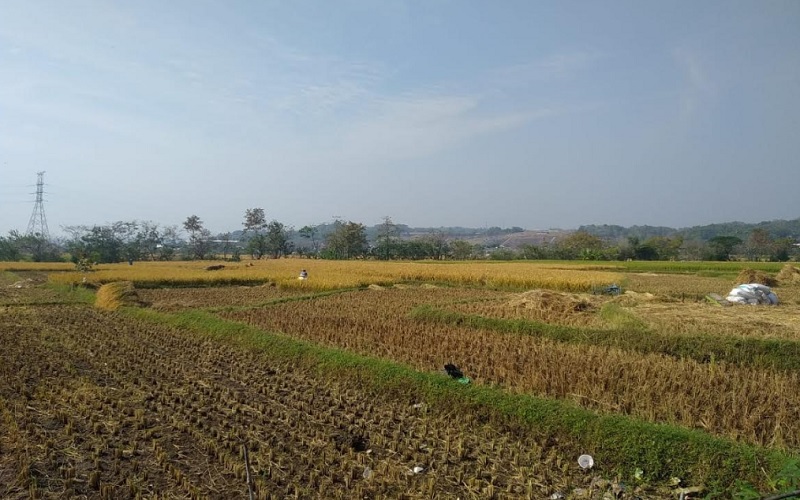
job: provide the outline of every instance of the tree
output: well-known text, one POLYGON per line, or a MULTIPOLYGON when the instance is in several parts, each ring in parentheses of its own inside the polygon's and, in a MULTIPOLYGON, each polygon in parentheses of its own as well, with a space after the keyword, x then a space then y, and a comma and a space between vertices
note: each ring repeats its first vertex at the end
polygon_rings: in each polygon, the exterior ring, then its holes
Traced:
POLYGON ((94 262, 103 263, 113 263, 120 262, 123 257, 123 241, 115 231, 113 226, 93 226, 81 239, 85 243, 86 247, 94 262))
POLYGON ((14 235, 13 230, 8 237, 0 237, 0 261, 18 261, 22 256, 18 244, 18 240, 14 235))
POLYGON ((38 233, 30 235, 23 235, 16 231, 10 231, 9 236, 20 253, 22 258, 29 258, 35 262, 53 262, 62 261, 60 253, 60 248, 54 243, 38 233))
POLYGON ((519 247, 520 258, 524 259, 537 260, 547 258, 547 251, 545 248, 531 244, 524 244, 519 247))
POLYGON ((231 232, 227 232, 220 235, 221 244, 220 247, 222 254, 223 259, 226 260, 229 258, 227 256, 231 249, 232 243, 231 236, 231 232))
POLYGON ((404 241, 399 241, 394 244, 393 255, 404 259, 419 260, 429 258, 433 255, 434 251, 432 245, 423 238, 418 238, 410 240, 404 241))
POLYGON ((717 236, 710 239, 708 243, 711 254, 706 257, 710 260, 728 261, 735 247, 741 244, 743 242, 740 238, 733 236, 717 236))
MULTIPOLYGON (((683 237, 679 235, 673 238, 662 236, 655 236, 648 239, 643 244, 656 250, 657 258, 661 260, 675 260, 678 256, 680 249, 683 244, 683 237)), ((649 259, 641 259, 645 261, 649 259)))
POLYGON ((211 235, 210 231, 204 228, 202 221, 197 215, 190 215, 183 224, 184 229, 190 234, 189 243, 189 257, 201 260, 206 258, 210 250, 210 241, 211 235))
POLYGON ((113 225, 96 225, 91 227, 83 226, 72 226, 64 228, 72 236, 66 245, 74 262, 81 259, 87 259, 96 263, 114 263, 122 261, 123 251, 123 242, 120 235, 116 233, 113 225))
POLYGON ((489 256, 491 260, 495 260, 508 261, 513 260, 517 258, 517 254, 512 249, 506 248, 499 248, 492 252, 489 256))
POLYGON ((797 248, 795 245, 795 241, 791 238, 779 238, 773 242, 773 251, 769 259, 773 261, 784 262, 790 260, 792 253, 796 253, 797 248))
POLYGON ((319 251, 319 244, 316 237, 319 232, 319 228, 316 226, 308 226, 308 225, 301 228, 298 233, 301 237, 310 240, 312 252, 315 256, 319 251))
POLYGON ((134 239, 134 244, 136 248, 137 258, 147 260, 170 260, 173 256, 175 251, 175 247, 178 246, 178 229, 174 226, 169 226, 162 229, 157 223, 145 221, 139 224, 139 228, 134 239))
POLYGON ((141 259, 142 253, 137 241, 137 235, 139 224, 137 221, 119 221, 111 224, 111 229, 116 238, 120 241, 122 246, 121 250, 123 259, 131 261, 141 259))
POLYGON ((245 234, 249 231, 255 232, 257 233, 264 230, 267 225, 264 209, 262 208, 253 208, 249 209, 246 209, 245 218, 243 223, 245 234))
POLYGON ((170 260, 174 257, 175 252, 181 243, 178 226, 172 226, 164 227, 160 233, 160 238, 158 243, 156 243, 156 258, 163 261, 170 260))
POLYGON ((743 245, 743 252, 747 260, 755 261, 765 259, 770 259, 773 253, 773 242, 767 230, 761 228, 757 228, 752 230, 747 240, 743 245))
POLYGON ((344 259, 349 259, 363 256, 367 253, 368 247, 366 232, 366 228, 363 224, 349 221, 346 224, 338 220, 333 223, 334 229, 326 238, 326 246, 324 254, 325 258, 344 259))
POLYGON ((248 208, 246 210, 243 224, 244 228, 243 235, 243 239, 248 233, 252 233, 247 246, 248 251, 253 259, 260 259, 267 251, 267 239, 263 233, 267 225, 264 209, 260 208, 248 208))
POLYGON ((267 226, 266 241, 266 250, 271 254, 273 258, 278 258, 291 252, 291 245, 289 235, 289 230, 281 223, 273 219, 267 226))
POLYGON ((447 255, 449 248, 447 238, 444 232, 440 230, 433 230, 420 238, 423 242, 427 244, 430 250, 428 257, 438 260, 442 259, 447 255))
POLYGON ((560 240, 556 246, 558 257, 564 259, 575 259, 580 257, 582 253, 585 255, 600 255, 604 247, 603 240, 596 236, 590 234, 584 231, 577 231, 560 240))
POLYGON ((697 261, 702 260, 706 257, 711 254, 709 247, 706 243, 696 240, 686 240, 682 245, 680 249, 679 257, 683 260, 697 261))
POLYGON ((246 251, 250 254, 253 259, 261 259, 268 251, 267 235, 258 233, 252 236, 247 242, 246 251))
POLYGON ((450 252, 454 260, 466 260, 472 258, 474 254, 474 246, 468 242, 464 240, 456 240, 450 243, 450 252))
POLYGON ((202 220, 196 215, 190 215, 183 224, 184 229, 190 233, 190 236, 202 230, 203 226, 202 220))
POLYGON ((394 250, 397 240, 398 229, 389 216, 384 216, 382 224, 378 226, 378 234, 376 240, 376 245, 375 252, 378 257, 383 260, 388 260, 393 256, 394 250))
POLYGON ((638 246, 635 250, 635 259, 640 260, 650 261, 659 259, 659 254, 657 249, 646 241, 638 246))
POLYGON ((649 240, 642 243, 638 236, 627 236, 627 243, 621 246, 618 253, 619 258, 624 259, 649 260, 658 260, 659 256, 657 248, 651 244, 649 240))

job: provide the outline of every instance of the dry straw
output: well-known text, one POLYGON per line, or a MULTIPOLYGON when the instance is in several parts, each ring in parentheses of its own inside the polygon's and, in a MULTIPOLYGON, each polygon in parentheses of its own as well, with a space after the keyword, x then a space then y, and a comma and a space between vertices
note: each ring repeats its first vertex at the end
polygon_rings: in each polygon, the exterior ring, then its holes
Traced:
POLYGON ((116 282, 103 285, 98 289, 95 304, 97 308, 108 310, 115 310, 122 306, 133 306, 142 305, 142 302, 137 293, 132 282, 128 281, 116 282))
POLYGON ((756 283, 772 287, 773 286, 777 285, 777 280, 765 272, 752 269, 743 269, 738 275, 735 281, 735 285, 751 283, 756 283))
POLYGON ((786 264, 780 271, 776 276, 776 278, 780 284, 795 284, 800 283, 800 269, 799 269, 791 264, 786 264))

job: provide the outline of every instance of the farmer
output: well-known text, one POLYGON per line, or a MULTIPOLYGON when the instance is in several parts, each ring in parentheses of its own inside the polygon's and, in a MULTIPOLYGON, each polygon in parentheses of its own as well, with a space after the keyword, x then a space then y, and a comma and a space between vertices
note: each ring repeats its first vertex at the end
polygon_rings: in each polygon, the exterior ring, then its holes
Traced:
POLYGON ((298 280, 299 279, 303 280, 307 279, 308 275, 307 271, 305 269, 301 270, 298 280))

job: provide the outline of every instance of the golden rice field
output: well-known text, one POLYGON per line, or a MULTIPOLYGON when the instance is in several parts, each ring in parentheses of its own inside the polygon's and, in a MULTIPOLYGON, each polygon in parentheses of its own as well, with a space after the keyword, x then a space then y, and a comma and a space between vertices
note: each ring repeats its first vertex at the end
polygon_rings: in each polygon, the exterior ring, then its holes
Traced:
POLYGON ((549 288, 574 291, 586 291, 595 286, 621 281, 622 277, 620 273, 583 269, 579 266, 566 266, 562 264, 498 263, 381 262, 375 261, 338 261, 295 259, 267 259, 225 264, 223 269, 210 271, 205 269, 219 262, 137 262, 133 265, 123 264, 106 264, 96 266, 95 271, 84 274, 76 272, 55 273, 51 275, 51 282, 59 284, 80 284, 84 278, 93 283, 101 284, 117 281, 131 281, 140 287, 179 286, 213 286, 217 284, 254 284, 273 283, 281 287, 310 290, 328 290, 405 282, 441 282, 470 286, 523 289, 532 288, 549 288), (301 269, 308 270, 309 279, 304 281, 296 279, 301 269))
MULTIPOLYGON (((698 273, 639 272, 563 263, 430 263, 280 259, 226 264, 222 270, 205 270, 212 262, 106 264, 87 274, 32 265, 0 273, 0 336, 9 348, 0 357, 0 484, 0 497, 84 496, 89 498, 182 497, 241 497, 247 494, 246 471, 254 473, 249 484, 258 498, 543 498, 560 493, 566 498, 676 498, 681 491, 702 491, 706 486, 659 474, 652 482, 632 476, 635 467, 603 469, 603 444, 592 450, 601 465, 588 474, 575 464, 576 444, 563 437, 543 436, 503 419, 487 418, 485 409, 424 405, 407 390, 370 392, 365 378, 343 369, 336 378, 326 378, 314 364, 299 366, 275 352, 230 344, 231 333, 248 327, 266 338, 289 339, 411 368, 416 373, 441 373, 445 364, 454 363, 479 387, 566 404, 568 408, 650 424, 666 424, 736 443, 800 458, 800 369, 771 367, 769 363, 724 361, 697 353, 672 355, 580 341, 604 331, 623 336, 630 345, 639 345, 650 336, 692 339, 699 335, 735 346, 765 341, 767 356, 781 356, 768 342, 800 343, 800 284, 782 284, 774 289, 783 303, 777 307, 722 306, 703 299, 710 291, 724 295, 735 284, 730 277, 702 276, 698 273), (515 320, 567 331, 577 342, 513 329, 515 320), (198 313, 201 326, 194 330, 157 323, 198 313), (586 292, 613 282, 630 292, 616 297, 586 292), (421 307, 445 319, 434 322, 414 313, 421 307), (87 300, 85 285, 108 284, 87 300), (250 449, 250 470, 243 464, 243 444, 250 449), (309 280, 296 279, 301 267, 309 272, 309 280), (480 318, 485 323, 461 321, 461 317, 480 318)), ((763 491, 787 486, 754 464, 755 480, 763 491)), ((685 477, 707 477, 710 464, 699 463, 685 477)))

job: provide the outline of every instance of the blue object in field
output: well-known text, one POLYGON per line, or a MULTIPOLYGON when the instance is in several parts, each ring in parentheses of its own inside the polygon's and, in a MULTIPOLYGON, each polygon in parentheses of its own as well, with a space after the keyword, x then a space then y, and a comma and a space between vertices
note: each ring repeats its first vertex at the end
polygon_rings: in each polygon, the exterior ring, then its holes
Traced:
POLYGON ((611 284, 611 285, 595 288, 593 291, 594 294, 615 295, 620 295, 621 291, 621 287, 616 284, 611 284))

